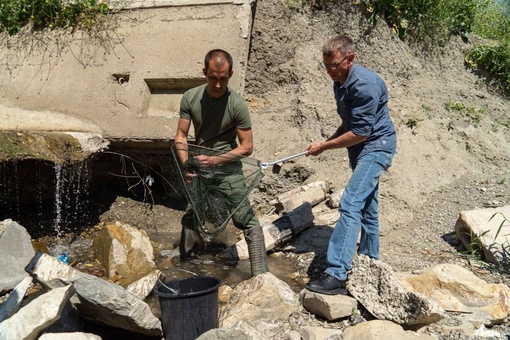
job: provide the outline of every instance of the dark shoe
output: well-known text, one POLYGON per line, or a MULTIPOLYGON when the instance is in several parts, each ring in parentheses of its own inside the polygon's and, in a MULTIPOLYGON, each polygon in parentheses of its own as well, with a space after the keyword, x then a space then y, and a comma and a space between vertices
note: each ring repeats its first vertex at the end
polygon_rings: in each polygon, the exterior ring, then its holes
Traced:
POLYGON ((346 280, 340 280, 328 274, 324 273, 320 278, 314 281, 310 282, 306 285, 306 288, 311 291, 323 294, 331 295, 335 295, 339 294, 343 295, 347 295, 348 293, 346 289, 346 280))

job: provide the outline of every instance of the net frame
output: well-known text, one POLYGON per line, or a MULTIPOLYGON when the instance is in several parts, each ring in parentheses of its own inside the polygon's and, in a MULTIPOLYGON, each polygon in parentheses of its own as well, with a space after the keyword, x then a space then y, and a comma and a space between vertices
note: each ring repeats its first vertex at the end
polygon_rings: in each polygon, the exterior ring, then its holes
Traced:
POLYGON ((193 211, 194 225, 203 241, 210 242, 214 240, 227 226, 232 217, 248 198, 249 195, 258 184, 264 175, 260 160, 240 155, 234 155, 224 150, 217 150, 188 143, 174 143, 171 148, 174 161, 177 167, 179 177, 184 189, 185 196, 193 211), (242 185, 244 189, 244 193, 236 206, 229 206, 226 199, 214 186, 230 175, 242 175, 242 185), (223 157, 229 161, 216 166, 201 166, 196 159, 197 155, 223 157), (178 151, 185 151, 188 155, 188 159, 183 165, 177 155, 178 151), (191 172, 196 175, 191 182, 186 180, 185 171, 191 172))

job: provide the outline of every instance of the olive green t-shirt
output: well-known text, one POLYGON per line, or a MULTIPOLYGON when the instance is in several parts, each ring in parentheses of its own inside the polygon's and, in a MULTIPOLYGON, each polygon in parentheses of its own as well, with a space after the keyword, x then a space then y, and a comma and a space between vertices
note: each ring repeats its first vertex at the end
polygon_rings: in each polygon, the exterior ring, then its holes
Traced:
POLYGON ((219 150, 231 150, 237 146, 236 137, 236 128, 251 128, 251 120, 246 102, 239 94, 229 88, 223 96, 219 98, 213 98, 209 96, 205 90, 206 84, 187 90, 181 99, 180 108, 180 118, 192 121, 195 131, 196 144, 202 146, 219 150))

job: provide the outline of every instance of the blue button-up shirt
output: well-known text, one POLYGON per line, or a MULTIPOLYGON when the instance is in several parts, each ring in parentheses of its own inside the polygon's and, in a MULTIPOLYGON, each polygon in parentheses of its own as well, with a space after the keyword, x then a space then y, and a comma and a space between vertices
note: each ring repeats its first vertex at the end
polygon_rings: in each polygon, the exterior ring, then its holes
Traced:
POLYGON ((348 152, 351 164, 356 164, 356 160, 361 156, 369 152, 376 151, 386 151, 393 154, 396 153, 396 135, 393 123, 392 123, 387 105, 388 101, 388 93, 387 88, 383 80, 376 73, 354 63, 345 82, 342 86, 339 82, 334 82, 334 92, 337 105, 337 112, 340 116, 342 120, 344 128, 342 133, 350 131, 357 135, 368 137, 365 141, 348 148, 348 152))

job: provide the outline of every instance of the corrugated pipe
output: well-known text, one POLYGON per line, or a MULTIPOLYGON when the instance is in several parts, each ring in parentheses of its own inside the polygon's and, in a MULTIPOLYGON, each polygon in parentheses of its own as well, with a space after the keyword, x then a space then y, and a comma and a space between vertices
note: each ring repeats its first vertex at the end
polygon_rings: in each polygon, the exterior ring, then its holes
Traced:
POLYGON ((269 271, 265 244, 263 232, 261 226, 256 226, 244 231, 244 235, 247 243, 251 268, 252 276, 255 276, 269 271))

